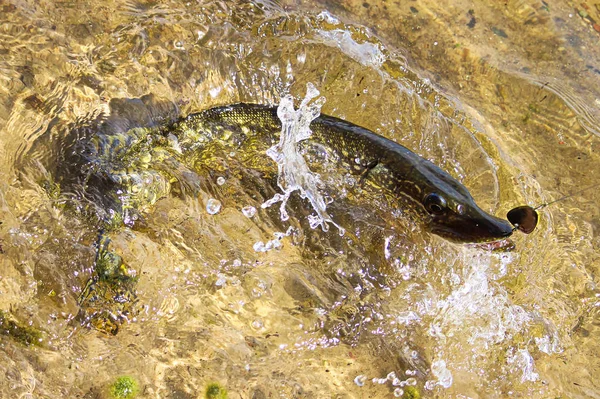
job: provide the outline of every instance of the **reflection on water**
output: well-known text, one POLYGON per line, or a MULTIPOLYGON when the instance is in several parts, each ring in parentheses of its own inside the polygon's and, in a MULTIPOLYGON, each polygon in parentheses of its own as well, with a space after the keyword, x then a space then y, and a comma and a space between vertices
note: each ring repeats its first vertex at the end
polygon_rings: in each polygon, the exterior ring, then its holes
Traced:
MULTIPOLYGON (((0 191, 1 199, 0 253, 0 397, 109 397, 111 383, 126 374, 138 380, 141 397, 196 398, 214 381, 225 386, 231 397, 392 397, 419 393, 425 397, 592 397, 600 395, 598 349, 598 253, 600 220, 595 189, 542 210, 536 233, 515 236, 516 251, 503 253, 456 245, 422 232, 397 202, 331 162, 315 165, 323 183, 328 213, 347 233, 309 228, 310 204, 292 194, 288 204, 289 220, 282 222, 278 209, 260 206, 278 192, 276 164, 266 155, 232 154, 215 145, 207 157, 190 150, 184 171, 169 164, 167 155, 181 145, 171 138, 142 145, 156 157, 127 159, 139 169, 167 168, 151 178, 165 187, 156 198, 143 197, 144 209, 108 232, 111 252, 123 259, 117 269, 135 279, 135 309, 114 336, 81 324, 79 299, 94 272, 100 215, 89 198, 66 178, 73 173, 72 132, 110 115, 110 99, 153 95, 174 109, 152 108, 150 121, 157 123, 219 105, 243 101, 275 105, 288 90, 298 101, 311 81, 327 100, 322 111, 366 127, 403 144, 444 168, 466 185, 485 210, 500 216, 516 205, 543 203, 597 182, 599 139, 598 35, 591 21, 599 14, 594 5, 529 1, 445 3, 424 0, 394 5, 383 2, 316 2, 309 4, 258 2, 1 2, 0 11, 0 191), (275 242, 267 252, 255 244, 275 242)), ((135 126, 137 117, 121 110, 118 128, 124 131, 135 126)), ((315 148, 302 155, 315 164, 315 148)))

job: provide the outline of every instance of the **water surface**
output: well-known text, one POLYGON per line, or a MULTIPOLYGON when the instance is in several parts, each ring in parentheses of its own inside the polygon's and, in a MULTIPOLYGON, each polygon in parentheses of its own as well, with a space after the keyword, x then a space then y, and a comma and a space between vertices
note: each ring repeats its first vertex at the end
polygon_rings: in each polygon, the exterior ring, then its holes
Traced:
POLYGON ((60 169, 60 148, 38 147, 40 140, 58 143, 70 126, 109 110, 109 100, 151 95, 176 105, 180 115, 239 101, 276 104, 289 92, 299 101, 311 81, 326 99, 321 112, 351 121, 397 141, 430 159, 465 184, 485 211, 501 216, 516 205, 544 203, 599 181, 600 62, 597 5, 565 2, 510 1, 500 3, 453 1, 448 4, 424 0, 397 4, 389 2, 169 2, 46 2, 0 2, 0 188, 1 202, 0 307, 4 327, 11 321, 42 331, 41 343, 25 345, 9 333, 0 336, 0 397, 109 397, 108 386, 120 375, 131 375, 140 382, 140 397, 197 398, 211 381, 221 382, 232 398, 296 397, 391 398, 414 385, 424 397, 599 397, 599 274, 600 219, 597 189, 542 210, 539 227, 531 236, 514 235, 516 250, 502 253, 447 242, 424 231, 394 201, 331 164, 319 168, 331 218, 347 232, 309 227, 310 203, 293 196, 288 205, 290 219, 282 222, 277 207, 264 209, 259 206, 277 192, 277 168, 270 158, 218 152, 193 164, 202 179, 197 196, 175 191, 144 210, 143 220, 110 233, 111 248, 123 258, 130 274, 137 276, 135 314, 113 336, 77 320, 79 297, 92 273, 98 224, 77 207, 76 195, 53 184, 55 171, 60 169), (275 240, 278 248, 265 251, 255 245, 275 240))

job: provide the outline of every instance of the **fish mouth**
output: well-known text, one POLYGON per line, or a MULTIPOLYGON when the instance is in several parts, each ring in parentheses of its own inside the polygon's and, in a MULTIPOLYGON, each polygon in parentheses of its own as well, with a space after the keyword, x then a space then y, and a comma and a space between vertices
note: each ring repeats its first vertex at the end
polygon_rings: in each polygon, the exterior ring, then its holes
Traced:
POLYGON ((432 222, 430 231, 435 234, 454 242, 472 244, 491 243, 505 241, 514 232, 513 227, 509 222, 491 215, 484 214, 484 217, 476 218, 457 219, 432 222))

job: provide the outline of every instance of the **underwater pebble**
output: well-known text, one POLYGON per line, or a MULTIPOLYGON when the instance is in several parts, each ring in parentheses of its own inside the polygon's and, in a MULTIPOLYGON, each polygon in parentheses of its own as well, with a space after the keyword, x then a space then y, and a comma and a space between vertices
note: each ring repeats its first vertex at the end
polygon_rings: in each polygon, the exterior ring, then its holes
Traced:
POLYGON ((206 208, 207 212, 212 215, 217 214, 221 209, 221 202, 215 199, 212 198, 207 201, 206 208))
POLYGON ((357 386, 361 387, 364 386, 365 383, 367 379, 367 377, 363 375, 359 375, 355 377, 354 382, 357 386))
POLYGON ((226 180, 224 177, 218 177, 216 181, 219 186, 221 186, 225 184, 226 180))
POLYGON ((256 213, 256 208, 252 206, 247 206, 242 209, 242 213, 245 214, 243 215, 249 218, 253 217, 256 213))

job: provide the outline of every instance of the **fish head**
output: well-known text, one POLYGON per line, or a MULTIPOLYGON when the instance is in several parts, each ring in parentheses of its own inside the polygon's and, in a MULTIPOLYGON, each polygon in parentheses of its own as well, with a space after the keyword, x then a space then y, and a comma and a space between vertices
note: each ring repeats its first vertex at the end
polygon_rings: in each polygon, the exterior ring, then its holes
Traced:
POLYGON ((494 241, 507 238, 513 233, 513 227, 509 222, 489 214, 481 209, 472 199, 449 196, 445 193, 429 192, 422 200, 422 204, 429 216, 427 227, 433 233, 452 241, 464 243, 474 243, 494 241))
POLYGON ((514 230, 512 225, 506 220, 494 216, 481 209, 477 204, 466 187, 442 170, 431 164, 421 182, 425 182, 420 187, 419 194, 414 200, 419 203, 421 209, 425 216, 425 227, 432 233, 454 242, 467 243, 479 243, 502 240, 510 236, 514 230))

